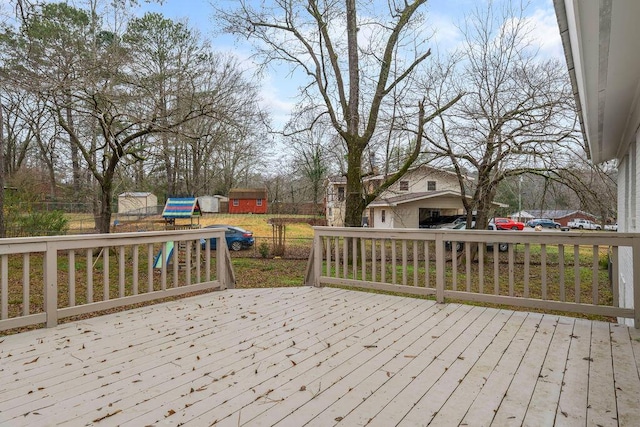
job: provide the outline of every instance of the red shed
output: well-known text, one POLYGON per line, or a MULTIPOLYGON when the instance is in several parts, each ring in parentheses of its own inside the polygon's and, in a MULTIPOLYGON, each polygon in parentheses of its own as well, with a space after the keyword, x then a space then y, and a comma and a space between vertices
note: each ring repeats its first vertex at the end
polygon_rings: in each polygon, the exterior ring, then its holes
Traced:
POLYGON ((267 189, 232 189, 229 191, 228 212, 232 214, 244 214, 249 213, 262 214, 267 213, 267 189))

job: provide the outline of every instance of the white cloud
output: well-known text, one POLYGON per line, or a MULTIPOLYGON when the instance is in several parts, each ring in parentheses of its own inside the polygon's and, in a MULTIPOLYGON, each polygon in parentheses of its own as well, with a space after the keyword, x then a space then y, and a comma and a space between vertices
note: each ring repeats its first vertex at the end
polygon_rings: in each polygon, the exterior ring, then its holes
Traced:
POLYGON ((272 122, 272 126, 276 129, 282 129, 288 121, 295 106, 295 102, 294 98, 297 85, 295 82, 285 76, 274 79, 274 74, 270 73, 261 80, 261 103, 265 110, 269 112, 272 122))
POLYGON ((526 18, 527 22, 531 27, 532 31, 530 35, 531 42, 540 49, 540 54, 544 57, 554 57, 563 58, 563 50, 555 12, 552 8, 536 9, 532 15, 526 18))
POLYGON ((426 30, 433 35, 431 42, 443 52, 452 51, 458 46, 462 39, 462 35, 457 25, 454 21, 454 16, 441 14, 441 13, 432 12, 427 14, 426 30))

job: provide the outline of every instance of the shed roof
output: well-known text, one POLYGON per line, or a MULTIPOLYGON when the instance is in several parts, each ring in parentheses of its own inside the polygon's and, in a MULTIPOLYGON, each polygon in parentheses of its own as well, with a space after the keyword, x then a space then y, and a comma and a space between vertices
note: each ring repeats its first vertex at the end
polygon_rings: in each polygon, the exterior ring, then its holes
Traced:
POLYGON ((150 192, 124 192, 120 194, 119 193, 119 197, 137 197, 135 198, 143 197, 147 197, 152 195, 152 193, 150 192))
POLYGON ((198 201, 196 197, 190 197, 186 198, 169 198, 165 205, 162 216, 165 218, 188 218, 201 215, 201 210, 198 201))
POLYGON ((239 188, 229 190, 229 199, 267 199, 267 190, 263 188, 247 188, 245 189, 239 188))

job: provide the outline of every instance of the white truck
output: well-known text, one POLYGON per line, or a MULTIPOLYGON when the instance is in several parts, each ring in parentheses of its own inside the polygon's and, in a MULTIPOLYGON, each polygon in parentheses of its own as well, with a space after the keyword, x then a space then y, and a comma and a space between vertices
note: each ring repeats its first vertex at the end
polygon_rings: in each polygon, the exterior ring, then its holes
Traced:
POLYGON ((600 230, 603 228, 599 225, 589 220, 580 218, 576 218, 568 222, 568 227, 572 229, 600 230))

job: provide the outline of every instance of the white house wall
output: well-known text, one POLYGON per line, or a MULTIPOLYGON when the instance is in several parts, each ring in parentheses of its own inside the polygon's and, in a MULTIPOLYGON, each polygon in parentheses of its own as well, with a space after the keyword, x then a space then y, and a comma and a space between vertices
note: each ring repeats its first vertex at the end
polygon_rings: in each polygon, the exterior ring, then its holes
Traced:
POLYGON ((430 171, 426 173, 420 169, 409 172, 387 189, 380 197, 387 198, 409 193, 419 193, 428 191, 428 181, 435 181, 436 185, 436 191, 450 190, 459 192, 460 190, 456 177, 446 172, 430 171), (408 181, 408 190, 400 190, 401 181, 408 181))
POLYGON ((462 206, 461 198, 451 196, 449 197, 438 197, 406 203, 396 206, 376 207, 374 210, 374 219, 373 226, 378 229, 399 228, 419 228, 419 209, 427 209, 440 210, 441 215, 446 216, 462 214, 464 210, 462 206), (382 211, 385 210, 385 223, 382 222, 382 211))
POLYGON ((373 215, 374 219, 373 223, 376 229, 387 229, 394 228, 395 222, 394 216, 395 214, 392 207, 385 207, 383 208, 375 208, 373 215), (385 216, 385 221, 382 223, 382 219, 383 211, 385 216))
MULTIPOLYGON (((638 169, 640 150, 638 150, 640 134, 636 134, 635 138, 629 146, 628 152, 620 161, 618 167, 618 232, 639 232, 637 213, 640 208, 640 198, 638 194, 640 187, 640 170, 638 169)), ((629 308, 633 307, 633 261, 631 248, 619 248, 619 294, 620 306, 629 308)), ((633 326, 633 321, 629 319, 617 319, 621 321, 633 326)))

